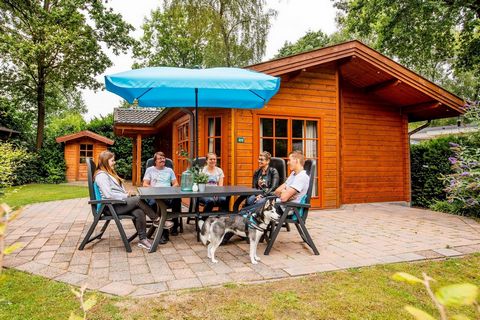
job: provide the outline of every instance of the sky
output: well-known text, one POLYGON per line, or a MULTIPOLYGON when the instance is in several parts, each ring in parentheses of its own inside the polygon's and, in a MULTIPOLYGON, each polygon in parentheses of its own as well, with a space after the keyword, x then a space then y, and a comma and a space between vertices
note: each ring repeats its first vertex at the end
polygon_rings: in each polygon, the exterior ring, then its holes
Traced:
MULTIPOLYGON (((278 13, 277 17, 273 20, 267 41, 266 54, 262 60, 267 61, 273 57, 286 41, 295 42, 307 32, 321 30, 329 35, 336 30, 335 19, 336 11, 331 0, 267 0, 267 7, 275 9, 278 13)), ((115 12, 120 13, 127 22, 133 25, 136 30, 131 35, 138 40, 142 36, 141 27, 145 17, 150 15, 151 11, 159 6, 160 0, 111 0, 107 3, 115 12)), ((88 109, 86 118, 89 119, 111 113, 115 107, 118 107, 122 99, 113 93, 102 91, 83 90, 82 94, 88 109)), ((130 70, 133 63, 132 55, 130 51, 127 55, 116 56, 110 52, 109 56, 114 64, 109 68, 102 74, 95 78, 102 83, 105 75, 130 70)))

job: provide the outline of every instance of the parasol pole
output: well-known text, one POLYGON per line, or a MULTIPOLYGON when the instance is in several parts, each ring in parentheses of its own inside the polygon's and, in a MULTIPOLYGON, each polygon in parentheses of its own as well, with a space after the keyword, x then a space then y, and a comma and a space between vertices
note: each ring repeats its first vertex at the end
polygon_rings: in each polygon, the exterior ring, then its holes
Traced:
POLYGON ((195 115, 194 119, 195 133, 194 150, 194 154, 196 160, 198 157, 198 145, 199 141, 198 128, 198 88, 195 88, 195 115))

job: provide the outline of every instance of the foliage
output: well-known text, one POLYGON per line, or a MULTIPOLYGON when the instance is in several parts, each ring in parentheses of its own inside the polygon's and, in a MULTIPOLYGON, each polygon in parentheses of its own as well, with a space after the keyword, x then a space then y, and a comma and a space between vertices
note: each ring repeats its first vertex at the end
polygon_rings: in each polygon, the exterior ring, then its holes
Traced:
MULTIPOLYGON (((114 118, 112 113, 105 116, 95 117, 86 125, 86 129, 111 139, 116 142, 108 148, 115 154, 116 162, 116 172, 125 179, 131 179, 133 155, 132 154, 132 138, 125 137, 121 137, 114 135, 113 128, 114 118)), ((154 138, 144 138, 142 141, 142 165, 155 153, 154 145, 154 138)))
MULTIPOLYGON (((480 133, 474 133, 457 143, 450 143, 450 148, 453 153, 448 159, 451 164, 451 172, 447 174, 442 175, 442 180, 444 183, 448 201, 451 205, 451 209, 454 209, 456 213, 469 215, 480 216, 479 212, 480 206, 480 133)), ((480 124, 480 105, 477 103, 471 103, 467 109, 466 117, 475 123, 480 124)))
POLYGON ((18 211, 12 213, 11 209, 4 203, 0 203, 0 275, 2 274, 3 268, 3 259, 5 255, 9 255, 22 246, 22 243, 15 243, 9 246, 5 246, 5 236, 7 229, 9 221, 10 222, 17 218, 20 212, 18 211))
MULTIPOLYGON (((423 273, 423 280, 407 273, 401 272, 397 272, 391 277, 397 281, 406 282, 413 285, 418 284, 422 284, 425 288, 438 311, 440 315, 441 320, 448 320, 446 307, 452 307, 473 306, 476 311, 478 316, 480 316, 480 307, 477 300, 479 288, 476 285, 468 283, 463 283, 444 286, 439 288, 434 295, 430 283, 435 280, 423 273)), ((435 320, 429 313, 409 305, 404 308, 408 312, 418 320, 435 320)), ((457 314, 452 317, 452 319, 461 319, 468 320, 469 318, 463 314, 457 314)))
POLYGON ((70 320, 83 320, 87 319, 87 312, 94 307, 97 303, 97 299, 95 295, 90 296, 86 301, 85 298, 85 293, 87 285, 85 284, 78 290, 72 288, 71 291, 77 298, 79 300, 81 308, 83 313, 83 317, 81 317, 77 315, 73 312, 71 312, 69 319, 70 320))
POLYGON ((101 73, 111 65, 111 61, 102 49, 102 43, 116 54, 127 51, 134 41, 128 34, 133 28, 122 20, 121 16, 105 6, 102 1, 85 0, 41 1, 21 1, 5 0, 0 3, 0 87, 7 89, 11 98, 19 100, 23 98, 29 108, 37 111, 37 133, 36 146, 39 150, 43 144, 43 133, 47 108, 52 92, 74 92, 78 95, 77 88, 91 88, 97 89, 102 86, 95 80, 95 76, 101 73))
POLYGON ((38 180, 38 169, 36 165, 38 162, 38 157, 33 153, 29 153, 24 147, 17 147, 8 142, 0 142, 0 193, 1 195, 1 190, 9 186, 23 184, 33 182, 38 180))
POLYGON ((332 44, 330 39, 328 35, 319 30, 315 32, 313 31, 308 31, 304 36, 299 39, 294 43, 287 41, 284 44, 279 50, 275 56, 275 58, 279 58, 319 48, 332 44))
POLYGON ((477 100, 480 93, 480 59, 478 53, 480 49, 479 23, 480 19, 480 5, 478 1, 462 0, 421 1, 413 0, 394 1, 386 0, 335 0, 335 6, 342 12, 338 17, 338 22, 343 29, 354 38, 358 38, 385 54, 396 59, 402 64, 414 70, 434 82, 451 85, 450 89, 457 93, 469 94, 466 99, 477 100))
POLYGON ((458 142, 460 138, 453 136, 448 136, 436 139, 428 140, 416 145, 412 145, 410 150, 411 164, 412 205, 424 207, 428 207, 436 201, 446 200, 446 194, 444 190, 443 185, 439 178, 443 174, 447 174, 451 172, 450 165, 448 159, 451 154, 449 142, 458 142))
POLYGON ((85 186, 75 186, 64 184, 29 184, 19 187, 13 187, 7 188, 5 194, 0 198, 0 202, 4 202, 15 208, 29 204, 35 203, 78 198, 83 198, 88 196, 88 188, 85 186))
POLYGON ((163 8, 153 11, 151 16, 142 27, 144 32, 141 42, 134 51, 139 60, 134 66, 147 66, 158 65, 191 67, 236 66, 242 66, 255 63, 260 61, 265 52, 267 34, 270 28, 270 21, 277 13, 272 10, 265 10, 266 0, 163 0, 163 8))

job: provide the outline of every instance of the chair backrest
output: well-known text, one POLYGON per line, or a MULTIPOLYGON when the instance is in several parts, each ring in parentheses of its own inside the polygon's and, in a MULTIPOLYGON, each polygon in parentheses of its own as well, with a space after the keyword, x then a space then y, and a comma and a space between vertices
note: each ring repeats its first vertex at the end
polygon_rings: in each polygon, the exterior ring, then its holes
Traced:
POLYGON ((206 157, 199 157, 195 159, 194 159, 193 163, 194 167, 196 164, 199 168, 203 168, 206 164, 206 157))
POLYGON ((279 185, 281 185, 285 182, 286 178, 286 169, 285 160, 281 158, 275 157, 271 157, 269 165, 277 170, 279 174, 279 185))
POLYGON ((89 194, 90 200, 96 200, 94 188, 93 182, 94 184, 93 176, 96 170, 96 165, 92 159, 91 158, 87 158, 87 166, 88 184, 89 194))
MULTIPOLYGON (((173 169, 174 169, 173 161, 169 158, 166 158, 165 166, 170 168, 173 169)), ((145 170, 149 167, 154 165, 154 158, 150 158, 146 161, 145 170)))
POLYGON ((316 174, 316 161, 314 160, 309 159, 305 161, 304 168, 307 174, 310 178, 309 185, 306 196, 305 203, 310 203, 311 196, 312 194, 313 186, 315 182, 316 174))

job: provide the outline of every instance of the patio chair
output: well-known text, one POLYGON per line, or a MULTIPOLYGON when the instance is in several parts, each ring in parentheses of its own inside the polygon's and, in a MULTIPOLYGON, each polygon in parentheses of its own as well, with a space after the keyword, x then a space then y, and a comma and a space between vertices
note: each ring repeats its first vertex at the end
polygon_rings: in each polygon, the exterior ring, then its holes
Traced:
POLYGON ((131 252, 132 250, 130 244, 131 241, 136 238, 137 232, 128 238, 122 225, 121 220, 125 219, 132 220, 135 226, 134 216, 125 214, 121 215, 117 214, 114 208, 113 204, 125 204, 126 202, 122 200, 102 199, 98 187, 94 181, 93 177, 96 167, 95 162, 91 159, 87 159, 88 183, 89 195, 90 199, 88 203, 91 205, 91 209, 94 219, 85 237, 79 247, 79 250, 84 250, 85 245, 97 239, 101 239, 109 224, 113 220, 114 220, 123 242, 127 252, 131 252), (97 235, 93 236, 92 235, 99 221, 105 221, 100 231, 97 235))
POLYGON ((312 249, 315 255, 320 255, 306 227, 305 222, 308 216, 308 211, 310 207, 310 201, 312 193, 313 185, 315 181, 316 169, 316 164, 315 160, 306 160, 305 163, 304 168, 310 177, 309 187, 306 194, 300 203, 288 202, 282 203, 285 207, 284 211, 277 224, 273 229, 272 235, 269 239, 267 247, 264 253, 265 255, 269 254, 284 222, 295 224, 297 230, 302 238, 312 249))
MULTIPOLYGON (((286 164, 284 159, 276 157, 271 157, 269 165, 276 169, 278 169, 277 170, 279 174, 279 186, 283 184, 285 182, 287 174, 286 168, 286 164)), ((282 227, 285 227, 288 232, 290 232, 290 227, 288 223, 286 221, 282 227)), ((271 232, 270 227, 271 229, 271 225, 270 224, 268 232, 271 232)), ((263 241, 263 237, 261 240, 263 241)))

